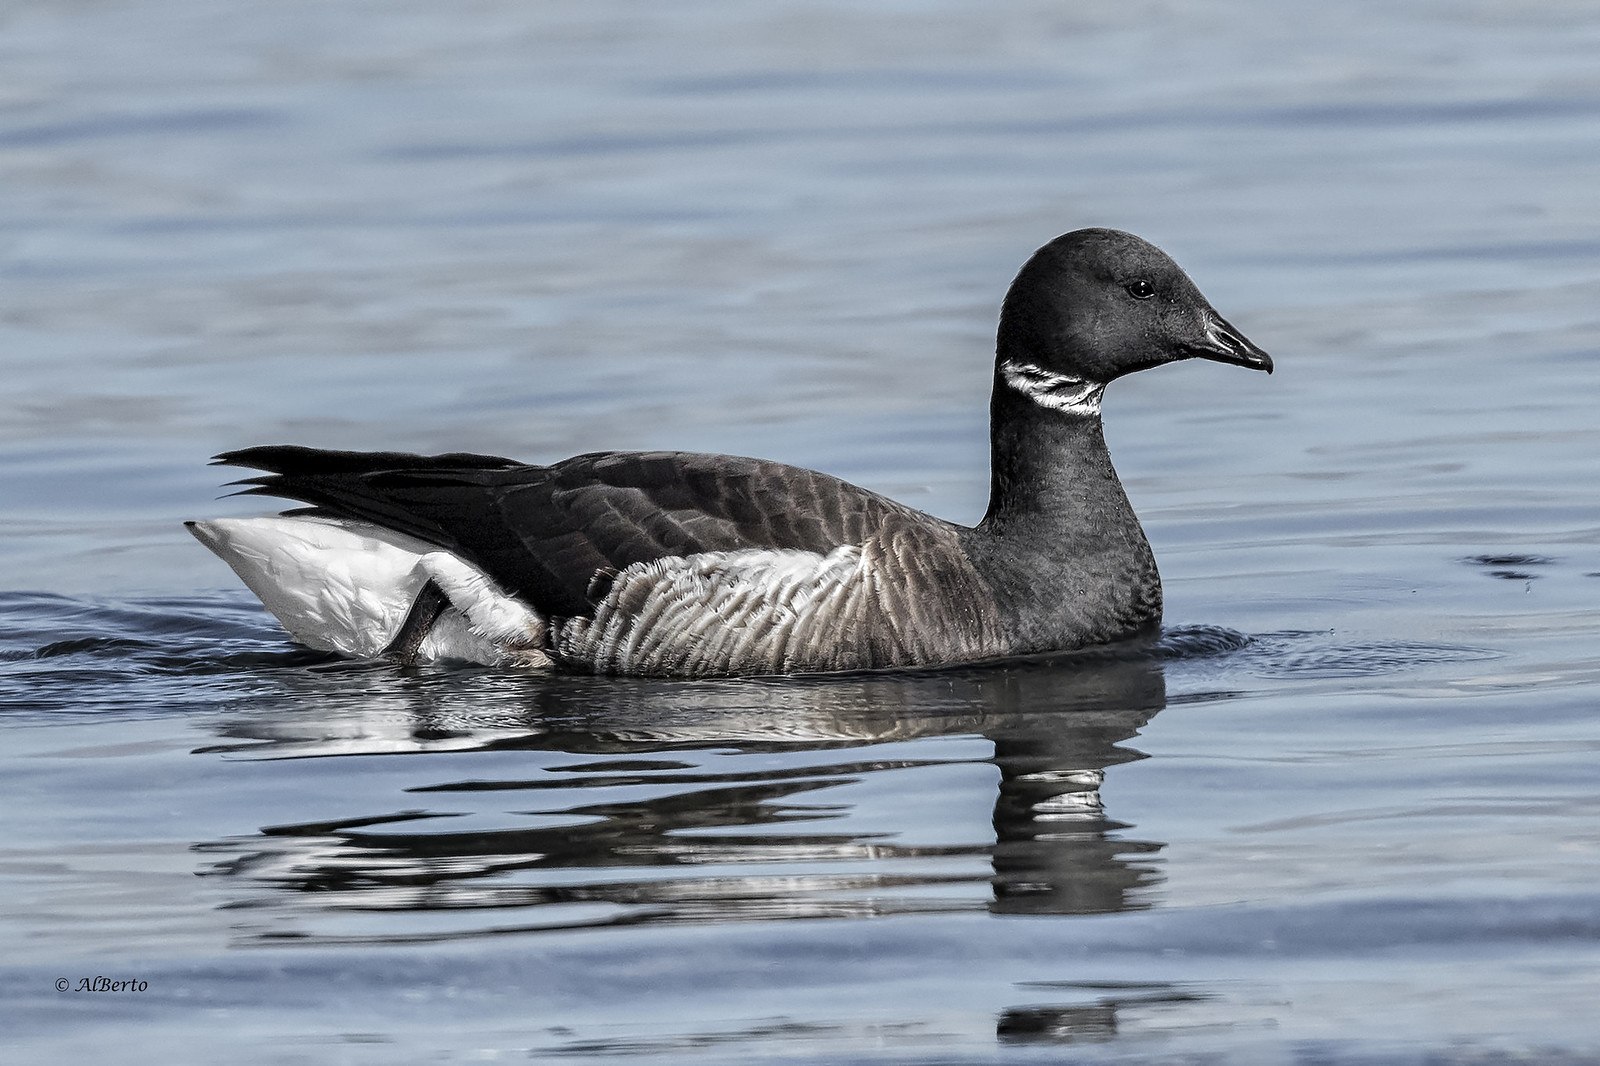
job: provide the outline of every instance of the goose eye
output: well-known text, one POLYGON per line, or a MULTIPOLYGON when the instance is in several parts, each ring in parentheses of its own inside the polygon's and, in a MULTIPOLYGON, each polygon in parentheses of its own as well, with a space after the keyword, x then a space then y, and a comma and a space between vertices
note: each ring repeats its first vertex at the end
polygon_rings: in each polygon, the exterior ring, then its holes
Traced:
POLYGON ((1140 300, 1149 299, 1155 295, 1155 287, 1146 279, 1137 279, 1125 285, 1127 292, 1134 298, 1140 300))

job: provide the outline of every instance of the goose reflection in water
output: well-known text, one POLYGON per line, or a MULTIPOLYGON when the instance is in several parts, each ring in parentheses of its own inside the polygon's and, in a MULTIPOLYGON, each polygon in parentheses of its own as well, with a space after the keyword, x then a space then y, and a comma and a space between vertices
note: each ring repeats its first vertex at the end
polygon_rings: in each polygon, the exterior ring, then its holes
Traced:
MULTIPOLYGON (((378 760, 391 774, 398 765, 409 804, 364 814, 269 827, 256 834, 198 845, 239 913, 238 935, 250 941, 411 942, 612 925, 857 917, 981 910, 1002 914, 1096 914, 1145 907, 1161 843, 1130 839, 1104 809, 1099 790, 1108 768, 1144 757, 1126 744, 1166 703, 1161 650, 1144 648, 980 669, 783 681, 661 682, 628 679, 480 676, 471 680, 357 671, 347 691, 339 672, 294 671, 318 707, 311 721, 235 721, 212 751, 260 759, 468 750, 449 765, 516 773, 419 781, 439 760, 378 760), (950 800, 991 794, 993 836, 972 831, 979 812, 942 820, 921 807, 950 800), (999 769, 998 791, 980 785, 987 764, 999 769)), ((341 760, 351 771, 330 779, 372 785, 370 760, 341 760)), ((348 814, 352 798, 331 785, 327 803, 348 814)))

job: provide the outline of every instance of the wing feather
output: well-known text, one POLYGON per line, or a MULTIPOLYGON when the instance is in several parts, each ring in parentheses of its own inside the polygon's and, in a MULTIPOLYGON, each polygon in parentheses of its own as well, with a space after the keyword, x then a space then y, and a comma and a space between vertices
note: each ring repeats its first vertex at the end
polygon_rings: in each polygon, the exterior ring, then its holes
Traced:
POLYGON ((826 475, 764 460, 677 452, 590 452, 546 467, 470 453, 424 456, 393 452, 349 452, 273 445, 224 453, 215 462, 264 472, 241 482, 244 494, 281 497, 310 505, 310 512, 366 521, 416 537, 460 555, 490 575, 506 590, 549 616, 587 616, 595 610, 587 592, 594 575, 660 559, 752 549, 805 551, 825 555, 841 545, 857 544, 888 521, 915 514, 901 504, 826 475))

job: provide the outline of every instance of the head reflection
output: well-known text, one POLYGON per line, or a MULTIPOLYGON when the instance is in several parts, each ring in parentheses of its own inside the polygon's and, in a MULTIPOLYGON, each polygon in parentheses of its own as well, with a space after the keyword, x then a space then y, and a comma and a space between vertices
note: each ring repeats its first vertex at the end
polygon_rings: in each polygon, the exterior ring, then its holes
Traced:
POLYGON ((1125 745, 1165 703, 1164 677, 1157 657, 1129 652, 932 673, 823 678, 800 681, 655 682, 632 679, 479 677, 476 682, 367 672, 350 685, 299 673, 308 719, 234 720, 212 752, 263 758, 458 751, 447 759, 402 760, 405 802, 355 815, 331 772, 327 806, 340 815, 202 845, 212 874, 239 879, 229 891, 253 918, 243 937, 399 941, 620 924, 852 917, 983 909, 999 914, 1086 914, 1145 906, 1141 890, 1156 883, 1157 843, 1132 839, 1104 810, 1099 789, 1109 767, 1144 757, 1125 745), (951 803, 971 796, 982 764, 998 769, 987 840, 975 809, 950 830, 917 806, 929 789, 951 803), (339 922, 339 913, 391 913, 381 930, 339 922), (480 752, 495 752, 495 774, 480 774, 480 752), (862 805, 850 786, 870 787, 874 800, 862 805))

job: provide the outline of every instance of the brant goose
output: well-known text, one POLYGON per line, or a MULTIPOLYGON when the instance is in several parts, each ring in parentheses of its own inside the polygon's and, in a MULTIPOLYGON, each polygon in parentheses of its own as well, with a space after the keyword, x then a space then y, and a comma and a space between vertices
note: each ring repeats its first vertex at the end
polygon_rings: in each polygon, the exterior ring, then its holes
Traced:
POLYGON ((293 499, 310 505, 275 516, 186 523, 193 534, 230 565, 295 639, 316 649, 410 661, 454 660, 620 674, 699 677, 934 666, 1077 648, 1153 632, 1160 624, 1163 594, 1154 557, 1110 461, 1098 411, 1106 384, 1126 374, 1193 356, 1271 372, 1271 358, 1221 317, 1170 257, 1133 234, 1086 228, 1052 240, 1025 263, 1002 303, 991 405, 991 493, 988 511, 975 527, 958 526, 821 473, 757 459, 673 452, 597 452, 542 467, 476 454, 419 455, 270 446, 227 452, 214 462, 262 470, 240 492, 293 499))

